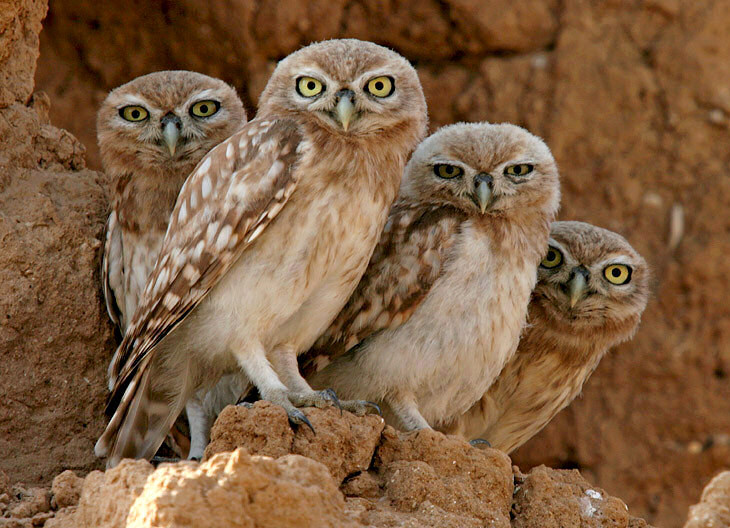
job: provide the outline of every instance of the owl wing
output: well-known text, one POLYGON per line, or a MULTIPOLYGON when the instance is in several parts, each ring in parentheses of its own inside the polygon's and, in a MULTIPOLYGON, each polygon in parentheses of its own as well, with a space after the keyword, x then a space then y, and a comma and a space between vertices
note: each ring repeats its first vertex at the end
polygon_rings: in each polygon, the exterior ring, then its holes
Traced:
POLYGON ((148 390, 140 385, 148 383, 149 376, 141 371, 147 370, 155 346, 199 303, 286 204, 297 185, 298 173, 295 168, 306 145, 296 124, 289 120, 253 120, 238 132, 215 148, 202 160, 182 187, 176 203, 159 257, 125 335, 110 365, 110 376, 114 386, 107 405, 107 413, 115 413, 97 445, 97 453, 106 453, 129 409, 141 406, 134 393, 148 390))
POLYGON ((386 225, 366 271, 352 296, 335 320, 310 350, 299 360, 304 376, 317 371, 326 359, 334 359, 378 332, 398 327, 407 321, 426 296, 438 277, 443 271, 451 249, 457 241, 465 216, 455 209, 448 207, 397 202, 391 210, 386 225))
POLYGON ((126 318, 122 308, 117 298, 124 295, 124 271, 123 248, 121 228, 118 222, 116 210, 114 208, 108 217, 105 228, 106 234, 101 263, 102 285, 107 311, 112 322, 123 331, 126 323, 126 318))

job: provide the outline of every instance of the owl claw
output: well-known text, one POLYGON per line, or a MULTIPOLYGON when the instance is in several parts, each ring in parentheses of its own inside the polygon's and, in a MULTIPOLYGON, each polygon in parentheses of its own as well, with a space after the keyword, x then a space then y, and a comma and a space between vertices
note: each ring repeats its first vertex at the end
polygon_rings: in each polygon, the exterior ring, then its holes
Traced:
POLYGON ((329 398, 336 407, 340 410, 340 414, 343 415, 343 408, 339 399, 336 394, 334 390, 330 388, 321 391, 322 395, 329 398))
POLYGON ((492 447, 490 442, 486 440, 481 438, 477 438, 470 441, 469 442, 470 445, 478 449, 483 449, 490 448, 492 447))
POLYGON ((294 425, 301 425, 303 424, 309 427, 316 436, 316 431, 304 413, 298 409, 293 408, 287 411, 290 423, 294 425))
POLYGON ((346 410, 359 416, 363 416, 369 414, 369 411, 373 411, 382 417, 382 410, 376 403, 363 400, 351 400, 342 402, 342 409, 346 410))
POLYGON ((239 406, 249 409, 252 409, 254 406, 254 404, 250 402, 246 401, 241 401, 239 402, 234 405, 239 406))
POLYGON ((162 463, 176 463, 181 461, 181 459, 179 458, 173 457, 155 456, 149 461, 155 466, 156 466, 162 463))

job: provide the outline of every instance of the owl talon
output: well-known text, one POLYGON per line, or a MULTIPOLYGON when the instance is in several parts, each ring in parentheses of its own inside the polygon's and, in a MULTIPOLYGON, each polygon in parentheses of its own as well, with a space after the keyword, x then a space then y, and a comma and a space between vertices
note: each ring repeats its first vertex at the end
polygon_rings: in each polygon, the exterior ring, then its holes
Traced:
POLYGON ((298 409, 293 408, 287 411, 290 423, 298 426, 303 424, 309 427, 316 436, 316 431, 304 413, 298 409))
POLYGON ((248 409, 252 409, 254 406, 254 404, 250 402, 246 401, 241 401, 237 403, 236 402, 235 406, 240 406, 248 409))
POLYGON ((330 389, 320 391, 302 392, 292 392, 287 395, 288 400, 295 406, 298 407, 313 406, 319 408, 323 408, 331 404, 341 409, 342 409, 340 402, 334 391, 330 389))
POLYGON ((364 416, 372 412, 376 413, 380 416, 382 416, 382 410, 376 403, 363 400, 351 400, 342 402, 342 409, 346 410, 358 416, 364 416))
POLYGON ((470 441, 469 442, 470 445, 478 449, 485 449, 490 448, 492 447, 490 442, 486 440, 481 438, 477 438, 470 441))
POLYGON ((181 459, 180 458, 172 457, 154 456, 150 461, 154 466, 156 466, 162 463, 176 463, 181 461, 181 459))

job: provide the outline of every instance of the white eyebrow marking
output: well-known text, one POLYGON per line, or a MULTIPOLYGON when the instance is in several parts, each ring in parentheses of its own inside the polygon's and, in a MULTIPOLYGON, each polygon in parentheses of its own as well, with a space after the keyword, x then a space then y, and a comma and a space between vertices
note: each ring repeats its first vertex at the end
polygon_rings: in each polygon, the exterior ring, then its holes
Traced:
POLYGON ((133 94, 127 94, 123 96, 123 103, 116 108, 120 109, 126 106, 133 105, 145 106, 149 110, 148 106, 151 104, 147 100, 143 98, 133 94))

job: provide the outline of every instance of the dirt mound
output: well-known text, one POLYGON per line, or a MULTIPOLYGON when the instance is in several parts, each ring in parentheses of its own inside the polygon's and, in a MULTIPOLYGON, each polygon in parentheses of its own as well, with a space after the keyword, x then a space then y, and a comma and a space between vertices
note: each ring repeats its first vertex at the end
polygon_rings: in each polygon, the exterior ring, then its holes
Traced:
POLYGON ((479 450, 458 439, 432 431, 404 434, 384 426, 381 417, 358 417, 332 409, 312 409, 309 416, 317 432, 304 428, 292 433, 284 411, 268 403, 258 403, 251 409, 228 407, 215 426, 214 439, 203 463, 189 462, 162 465, 155 470, 148 462, 126 460, 108 472, 93 471, 83 480, 66 471, 54 480, 52 492, 40 489, 25 493, 29 497, 6 509, 18 527, 44 519, 46 528, 223 528, 265 526, 274 528, 301 527, 428 527, 439 528, 492 527, 550 528, 563 526, 637 528, 648 526, 643 520, 630 516, 625 503, 588 484, 577 471, 558 471, 539 466, 526 475, 513 473, 508 456, 494 449, 479 450), (352 438, 359 438, 354 455, 342 446, 352 438), (219 452, 225 444, 234 450, 219 452))
POLYGON ((690 508, 689 517, 684 528, 716 528, 730 526, 730 471, 724 471, 711 480, 703 491, 700 502, 696 505, 690 508))
POLYGON ((92 450, 95 437, 101 432, 104 394, 104 361, 113 341, 103 315, 100 299, 97 256, 107 209, 106 180, 101 174, 85 169, 84 147, 70 134, 49 124, 49 99, 44 93, 31 94, 40 23, 47 7, 41 2, 4 2, 0 11, 0 70, 3 78, 14 70, 14 75, 0 80, 0 303, 0 449, 4 454, 0 463, 13 482, 46 483, 63 468, 90 469, 98 465, 92 450))

